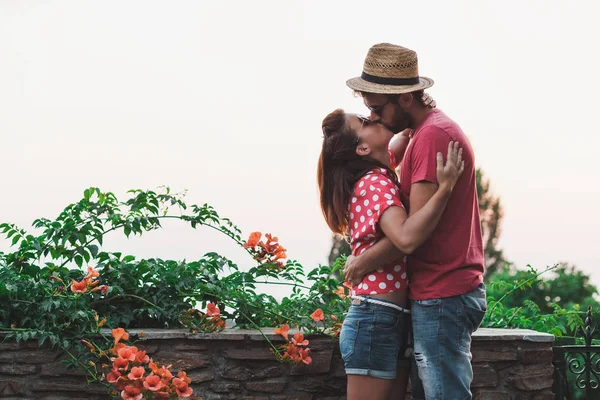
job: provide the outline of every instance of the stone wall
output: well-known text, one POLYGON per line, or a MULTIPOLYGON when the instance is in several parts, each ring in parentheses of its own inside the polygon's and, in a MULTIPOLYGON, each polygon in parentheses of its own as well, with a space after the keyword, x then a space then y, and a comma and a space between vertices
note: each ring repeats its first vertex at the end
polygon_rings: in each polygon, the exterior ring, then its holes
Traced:
POLYGON ((526 330, 481 329, 474 333, 472 346, 474 378, 471 388, 474 394, 474 399, 483 400, 554 400, 551 389, 553 381, 552 350, 553 335, 526 330))
MULTIPOLYGON (((277 363, 263 337, 256 331, 244 331, 231 329, 218 334, 190 334, 182 330, 144 330, 146 340, 137 347, 145 347, 155 360, 173 364, 173 370, 184 369, 192 379, 194 391, 206 400, 222 399, 269 400, 345 400, 345 374, 337 343, 327 337, 309 337, 313 363, 309 365, 290 366, 277 363)), ((475 399, 498 400, 552 400, 552 336, 531 331, 515 330, 480 329, 473 337, 474 380, 472 385, 475 399)), ((105 389, 102 385, 87 385, 85 376, 79 369, 67 370, 61 362, 64 356, 45 347, 38 349, 35 342, 22 343, 0 342, 0 399, 45 399, 49 400, 76 399, 109 399, 105 389)), ((276 341, 282 339, 268 331, 267 337, 276 341)))

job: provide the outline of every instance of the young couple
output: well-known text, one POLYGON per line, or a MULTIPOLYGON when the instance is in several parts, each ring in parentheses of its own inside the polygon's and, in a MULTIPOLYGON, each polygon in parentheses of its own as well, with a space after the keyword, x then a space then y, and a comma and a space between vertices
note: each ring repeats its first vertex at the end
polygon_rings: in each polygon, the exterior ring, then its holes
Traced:
POLYGON ((377 44, 370 49, 365 60, 362 76, 347 80, 347 85, 362 97, 371 114, 368 118, 336 110, 323 119, 323 144, 318 166, 318 178, 321 206, 327 223, 332 231, 346 236, 353 248, 343 274, 352 287, 352 303, 340 334, 340 348, 348 377, 347 400, 387 400, 404 398, 412 363, 412 399, 471 399, 471 335, 481 323, 486 310, 485 287, 483 283, 484 264, 473 152, 467 138, 458 125, 444 114, 423 91, 433 85, 433 80, 419 76, 416 52, 390 44, 377 44), (409 338, 412 334, 414 342, 414 355, 409 338), (394 171, 400 165, 400 180, 394 171))

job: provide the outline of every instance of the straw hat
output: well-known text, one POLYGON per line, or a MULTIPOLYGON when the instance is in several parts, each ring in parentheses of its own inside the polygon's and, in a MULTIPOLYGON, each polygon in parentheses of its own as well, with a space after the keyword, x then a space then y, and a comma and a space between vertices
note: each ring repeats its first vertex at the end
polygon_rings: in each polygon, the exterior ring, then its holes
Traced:
POLYGON ((432 79, 418 75, 418 61, 416 52, 407 48, 387 43, 373 45, 369 50, 365 60, 362 75, 348 80, 346 84, 352 89, 363 92, 385 94, 396 94, 407 93, 431 87, 435 83, 432 79))

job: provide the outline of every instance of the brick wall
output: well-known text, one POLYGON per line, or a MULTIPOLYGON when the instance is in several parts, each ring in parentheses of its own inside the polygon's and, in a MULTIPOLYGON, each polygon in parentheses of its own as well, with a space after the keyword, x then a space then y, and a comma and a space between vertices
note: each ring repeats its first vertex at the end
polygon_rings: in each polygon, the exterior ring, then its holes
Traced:
MULTIPOLYGON (((277 363, 262 336, 257 331, 242 331, 231 329, 218 334, 192 335, 183 330, 144 330, 146 340, 137 347, 145 347, 155 360, 173 364, 173 370, 184 369, 193 381, 194 391, 206 400, 221 399, 269 400, 331 400, 344 399, 346 381, 343 366, 336 341, 323 337, 309 337, 313 363, 309 365, 290 366, 277 363)), ((531 331, 480 329, 473 338, 474 381, 472 385, 475 399, 498 400, 552 400, 552 336, 531 331)), ((87 385, 85 375, 79 370, 67 370, 61 362, 62 356, 46 347, 38 349, 35 342, 22 343, 0 342, 0 399, 45 399, 49 400, 78 399, 109 399, 102 385, 87 385)), ((279 341, 279 337, 268 330, 270 339, 279 341)))

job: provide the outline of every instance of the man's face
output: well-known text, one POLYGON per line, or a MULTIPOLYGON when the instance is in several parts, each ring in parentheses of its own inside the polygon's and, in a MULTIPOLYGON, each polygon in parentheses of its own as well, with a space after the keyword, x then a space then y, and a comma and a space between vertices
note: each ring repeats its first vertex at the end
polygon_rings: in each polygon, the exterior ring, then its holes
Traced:
POLYGON ((380 123, 395 133, 401 132, 412 125, 413 119, 411 115, 407 112, 392 98, 383 94, 365 94, 363 97, 364 103, 370 110, 370 119, 379 123, 380 123))

